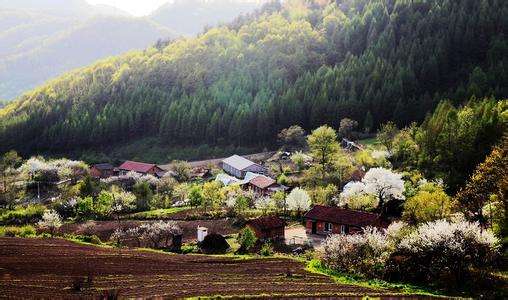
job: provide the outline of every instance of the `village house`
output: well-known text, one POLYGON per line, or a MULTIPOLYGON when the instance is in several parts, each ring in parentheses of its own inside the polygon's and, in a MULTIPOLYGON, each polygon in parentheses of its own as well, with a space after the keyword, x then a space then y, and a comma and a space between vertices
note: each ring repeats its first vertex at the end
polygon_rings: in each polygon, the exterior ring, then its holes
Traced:
POLYGON ((248 172, 257 173, 263 174, 266 173, 266 169, 262 166, 247 159, 238 155, 234 155, 225 159, 221 162, 223 170, 227 173, 238 178, 243 179, 248 172))
POLYGON ((115 170, 114 166, 108 163, 100 163, 102 164, 97 164, 93 165, 90 169, 90 175, 95 178, 106 178, 111 177, 115 175, 115 170))
POLYGON ((273 179, 269 177, 263 175, 259 175, 255 177, 248 182, 247 187, 253 190, 257 195, 264 196, 272 195, 274 193, 278 191, 287 191, 288 187, 279 184, 273 179))
POLYGON ((278 217, 274 216, 266 216, 268 217, 263 217, 255 219, 249 220, 246 226, 253 230, 257 238, 261 240, 277 240, 284 239, 285 227, 285 221, 278 217))
POLYGON ((332 207, 317 205, 305 214, 306 228, 307 234, 330 235, 328 234, 353 234, 361 231, 365 227, 369 226, 381 228, 386 228, 389 224, 376 214, 336 207, 332 207))
POLYGON ((218 174, 215 180, 222 183, 225 186, 236 184, 240 185, 244 190, 251 190, 258 196, 268 196, 278 191, 286 191, 288 187, 279 184, 273 179, 264 175, 250 172, 247 172, 245 176, 242 180, 224 173, 218 174))
POLYGON ((149 174, 160 178, 164 176, 165 172, 165 171, 156 165, 155 164, 151 164, 131 161, 126 161, 118 168, 120 173, 120 175, 125 175, 129 172, 134 172, 145 175, 149 174))

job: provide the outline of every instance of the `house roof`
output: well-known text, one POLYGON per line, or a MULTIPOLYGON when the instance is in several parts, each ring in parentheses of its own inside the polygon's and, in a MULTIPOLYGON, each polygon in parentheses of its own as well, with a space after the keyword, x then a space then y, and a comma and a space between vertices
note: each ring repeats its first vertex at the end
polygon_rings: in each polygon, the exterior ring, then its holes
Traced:
POLYGON ((255 219, 249 220, 247 224, 261 231, 269 230, 277 228, 284 227, 285 226, 285 222, 281 218, 274 216, 266 216, 268 217, 263 217, 255 219))
POLYGON ((156 166, 155 164, 151 164, 138 162, 130 161, 125 161, 118 169, 132 171, 140 173, 146 173, 151 169, 156 166))
POLYGON ((275 184, 276 182, 274 179, 261 175, 254 178, 249 183, 261 189, 265 189, 275 184))
POLYGON ((113 165, 112 165, 108 163, 100 163, 102 164, 97 164, 93 165, 93 167, 99 170, 112 170, 114 169, 113 165))
POLYGON ((222 162, 238 170, 243 170, 253 165, 257 164, 241 156, 237 155, 234 155, 230 157, 223 160, 222 162))
POLYGON ((365 212, 347 209, 343 209, 338 207, 330 207, 326 206, 316 205, 310 211, 305 214, 305 218, 319 221, 323 221, 338 224, 350 225, 355 226, 361 227, 368 226, 383 227, 387 227, 387 223, 382 220, 379 215, 365 212))

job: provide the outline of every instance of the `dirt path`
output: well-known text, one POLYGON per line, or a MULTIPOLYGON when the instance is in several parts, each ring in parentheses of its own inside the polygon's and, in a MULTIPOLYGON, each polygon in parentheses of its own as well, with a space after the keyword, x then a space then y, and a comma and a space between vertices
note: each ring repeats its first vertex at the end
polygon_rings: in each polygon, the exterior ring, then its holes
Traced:
POLYGON ((121 250, 79 245, 61 239, 32 239, 0 238, 0 298, 44 298, 48 299, 63 298, 96 298, 107 294, 118 294, 120 298, 152 297, 169 298, 179 298, 195 296, 230 295, 263 295, 267 298, 286 296, 305 298, 318 296, 322 297, 353 296, 388 296, 389 292, 350 285, 335 284, 330 278, 305 271, 303 264, 292 260, 275 258, 267 259, 235 260, 231 258, 194 255, 173 255, 131 250, 121 250))

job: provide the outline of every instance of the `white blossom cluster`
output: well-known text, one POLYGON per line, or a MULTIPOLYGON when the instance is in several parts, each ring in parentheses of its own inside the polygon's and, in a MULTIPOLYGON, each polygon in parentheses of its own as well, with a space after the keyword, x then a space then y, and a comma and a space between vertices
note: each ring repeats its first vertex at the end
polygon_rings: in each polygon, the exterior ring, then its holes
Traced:
POLYGON ((388 239, 385 231, 371 227, 367 227, 362 234, 346 235, 342 234, 329 236, 323 244, 322 253, 323 259, 328 266, 334 269, 354 273, 370 273, 375 265, 384 264, 389 257, 391 253, 393 246, 388 239))
POLYGON ((404 199, 403 191, 405 190, 404 186, 404 182, 401 175, 384 168, 372 168, 365 175, 361 182, 351 182, 346 185, 340 195, 342 201, 355 197, 367 195, 372 195, 383 198, 385 200, 389 198, 400 199, 404 199))
POLYGON ((101 182, 108 184, 112 184, 118 182, 124 181, 128 181, 130 180, 137 183, 144 182, 146 182, 151 185, 155 185, 159 183, 159 179, 152 175, 148 174, 144 175, 133 171, 130 171, 124 175, 114 176, 108 178, 102 179, 101 178, 101 182))
POLYGON ((140 226, 126 230, 118 229, 111 235, 110 239, 122 243, 128 240, 135 240, 138 242, 138 246, 147 246, 153 248, 163 248, 171 244, 172 238, 183 233, 182 229, 178 225, 175 221, 159 221, 157 222, 144 224, 140 226))
POLYGON ((74 174, 78 170, 82 170, 84 171, 88 169, 88 167, 84 162, 64 159, 51 160, 47 161, 42 158, 36 157, 32 157, 23 164, 18 170, 26 175, 33 175, 42 172, 52 172, 58 174, 62 178, 68 178, 74 174))
POLYGON ((399 248, 415 253, 420 253, 432 250, 438 247, 444 248, 451 253, 464 254, 467 250, 469 244, 483 245, 495 250, 498 248, 498 240, 490 230, 481 230, 478 223, 473 223, 465 221, 455 222, 450 222, 446 220, 438 220, 438 221, 422 224, 416 230, 400 241, 399 248))
POLYGON ((291 193, 287 196, 286 200, 287 208, 292 211, 305 211, 309 209, 311 205, 311 201, 310 197, 306 191, 300 188, 296 188, 291 191, 291 193))
POLYGON ((52 234, 59 228, 62 226, 62 220, 60 216, 56 211, 52 210, 48 210, 42 215, 42 220, 37 223, 40 228, 49 230, 52 234))
POLYGON ((392 224, 385 231, 372 228, 366 228, 363 233, 351 235, 333 235, 327 238, 321 251, 322 258, 326 265, 334 269, 353 273, 372 274, 376 272, 376 266, 383 266, 393 253, 404 254, 413 260, 422 257, 435 257, 439 260, 431 262, 432 267, 438 270, 455 267, 456 260, 463 261, 468 261, 472 264, 481 264, 484 259, 484 255, 495 255, 499 248, 499 242, 491 231, 483 229, 478 224, 465 221, 450 222, 444 219, 419 225, 415 229, 402 222, 396 222, 392 224))

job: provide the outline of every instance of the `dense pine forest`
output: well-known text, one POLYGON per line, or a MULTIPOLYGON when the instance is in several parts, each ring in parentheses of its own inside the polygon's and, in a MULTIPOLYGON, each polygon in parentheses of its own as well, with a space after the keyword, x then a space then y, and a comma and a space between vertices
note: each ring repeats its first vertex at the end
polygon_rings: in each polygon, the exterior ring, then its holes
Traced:
POLYGON ((367 130, 374 130, 391 119, 400 127, 422 120, 445 98, 450 105, 460 106, 472 98, 490 97, 500 99, 508 97, 508 43, 505 35, 508 29, 508 2, 503 0, 367 0, 313 1, 295 0, 267 4, 260 10, 248 16, 240 17, 228 25, 210 29, 198 37, 158 43, 142 52, 134 52, 99 62, 92 66, 69 73, 35 90, 0 110, 0 152, 15 149, 25 155, 37 153, 74 153, 78 150, 112 147, 151 137, 162 145, 173 146, 215 145, 230 146, 269 146, 275 144, 277 132, 296 123, 309 130, 326 123, 338 128, 340 120, 346 117, 354 120, 367 130))

